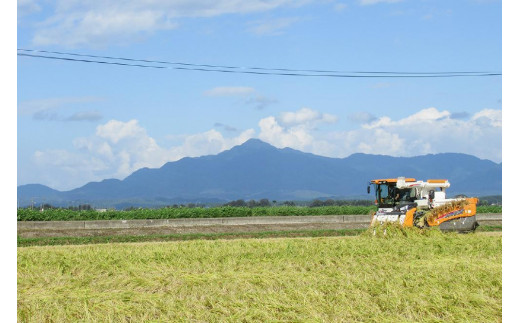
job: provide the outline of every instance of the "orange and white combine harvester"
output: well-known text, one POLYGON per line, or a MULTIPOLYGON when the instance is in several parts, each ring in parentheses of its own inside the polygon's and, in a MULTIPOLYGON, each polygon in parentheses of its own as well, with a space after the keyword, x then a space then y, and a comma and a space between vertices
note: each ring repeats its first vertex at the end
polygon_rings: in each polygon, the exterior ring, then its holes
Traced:
POLYGON ((370 185, 374 185, 377 209, 372 218, 371 225, 381 224, 385 222, 398 222, 404 227, 417 227, 421 228, 438 226, 443 231, 451 231, 468 232, 473 231, 477 228, 476 211, 477 198, 471 198, 461 195, 451 198, 446 198, 446 189, 451 186, 447 179, 430 179, 426 181, 417 181, 413 178, 398 177, 387 179, 376 179, 371 181, 366 191, 370 193, 370 185))

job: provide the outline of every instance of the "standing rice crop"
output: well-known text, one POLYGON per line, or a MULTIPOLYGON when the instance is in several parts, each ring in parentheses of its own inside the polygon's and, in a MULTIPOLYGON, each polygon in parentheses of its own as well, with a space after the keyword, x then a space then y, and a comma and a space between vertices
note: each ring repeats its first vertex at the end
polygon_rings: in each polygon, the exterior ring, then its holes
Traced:
POLYGON ((413 235, 380 239, 371 236, 324 238, 197 241, 166 243, 138 243, 18 248, 17 266, 18 270, 18 322, 262 322, 267 321, 304 322, 495 322, 501 320, 502 285, 501 281, 501 236, 443 234, 428 236, 413 235))

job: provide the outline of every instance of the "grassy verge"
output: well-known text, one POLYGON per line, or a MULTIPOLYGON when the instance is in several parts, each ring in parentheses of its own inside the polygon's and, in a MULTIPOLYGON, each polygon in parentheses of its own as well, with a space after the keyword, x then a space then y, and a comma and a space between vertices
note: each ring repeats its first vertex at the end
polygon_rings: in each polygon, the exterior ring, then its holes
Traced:
POLYGON ((477 228, 476 232, 493 232, 502 231, 502 225, 482 225, 477 228))
POLYGON ((379 238, 362 235, 347 239, 340 238, 204 240, 170 243, 106 244, 75 246, 54 246, 18 248, 17 267, 17 310, 19 322, 143 322, 262 322, 266 321, 315 322, 433 322, 450 321, 481 322, 500 321, 502 313, 502 243, 501 236, 444 234, 425 236, 379 238))
MULTIPOLYGON (((18 237, 17 247, 41 246, 50 245, 77 245, 107 243, 116 243, 158 241, 176 241, 199 240, 236 239, 256 238, 295 237, 315 237, 338 236, 352 236, 359 235, 367 229, 342 229, 338 230, 332 229, 324 229, 322 230, 299 230, 277 231, 251 232, 217 233, 202 233, 158 235, 124 235, 102 236, 78 237, 54 237, 24 238, 18 237)), ((479 226, 476 231, 481 232, 502 231, 502 226, 479 226)))

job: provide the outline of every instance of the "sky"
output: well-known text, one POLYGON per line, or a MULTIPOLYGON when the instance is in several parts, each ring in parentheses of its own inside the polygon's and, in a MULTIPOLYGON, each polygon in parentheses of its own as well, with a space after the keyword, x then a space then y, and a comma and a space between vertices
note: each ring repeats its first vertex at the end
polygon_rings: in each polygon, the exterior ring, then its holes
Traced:
POLYGON ((50 54, 56 52, 177 63, 184 65, 125 61, 120 62, 169 68, 155 68, 102 64, 21 56, 17 56, 17 131, 17 185, 40 183, 59 190, 71 190, 89 182, 112 178, 122 179, 141 167, 157 168, 170 161, 218 153, 255 137, 280 148, 287 147, 324 156, 343 158, 355 153, 407 156, 452 152, 469 154, 498 163, 502 162, 502 76, 424 77, 341 77, 319 76, 309 70, 335 71, 320 74, 379 76, 386 74, 351 74, 355 72, 395 72, 418 73, 469 72, 502 73, 502 2, 489 0, 442 1, 438 0, 303 0, 299 1, 281 0, 97 1, 43 1, 19 0, 17 10, 17 47, 20 53, 114 62, 108 59, 50 54), (206 65, 234 67, 225 69, 239 73, 217 72, 206 65), (245 71, 269 72, 265 74, 240 73, 245 71), (302 74, 314 76, 279 75, 275 74, 302 74))

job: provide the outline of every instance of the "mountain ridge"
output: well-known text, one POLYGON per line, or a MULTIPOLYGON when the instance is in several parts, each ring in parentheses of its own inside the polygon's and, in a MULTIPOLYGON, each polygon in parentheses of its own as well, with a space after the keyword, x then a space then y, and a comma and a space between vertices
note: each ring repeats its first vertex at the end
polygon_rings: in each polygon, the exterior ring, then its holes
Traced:
POLYGON ((356 153, 344 158, 332 158, 299 151, 291 148, 277 148, 258 139, 250 139, 241 145, 235 146, 218 154, 196 157, 186 157, 174 162, 168 162, 158 168, 141 168, 123 179, 106 179, 99 182, 92 182, 68 191, 58 191, 40 184, 30 184, 18 186, 18 199, 20 204, 35 203, 35 197, 42 198, 47 203, 55 205, 86 203, 107 206, 135 201, 142 206, 158 206, 172 204, 182 201, 199 201, 210 200, 223 202, 236 199, 307 200, 320 197, 347 198, 373 198, 366 194, 366 183, 371 179, 404 176, 420 179, 437 178, 447 178, 452 185, 448 193, 472 195, 488 195, 501 194, 502 176, 502 165, 466 154, 454 153, 431 154, 411 157, 397 157, 356 153))

